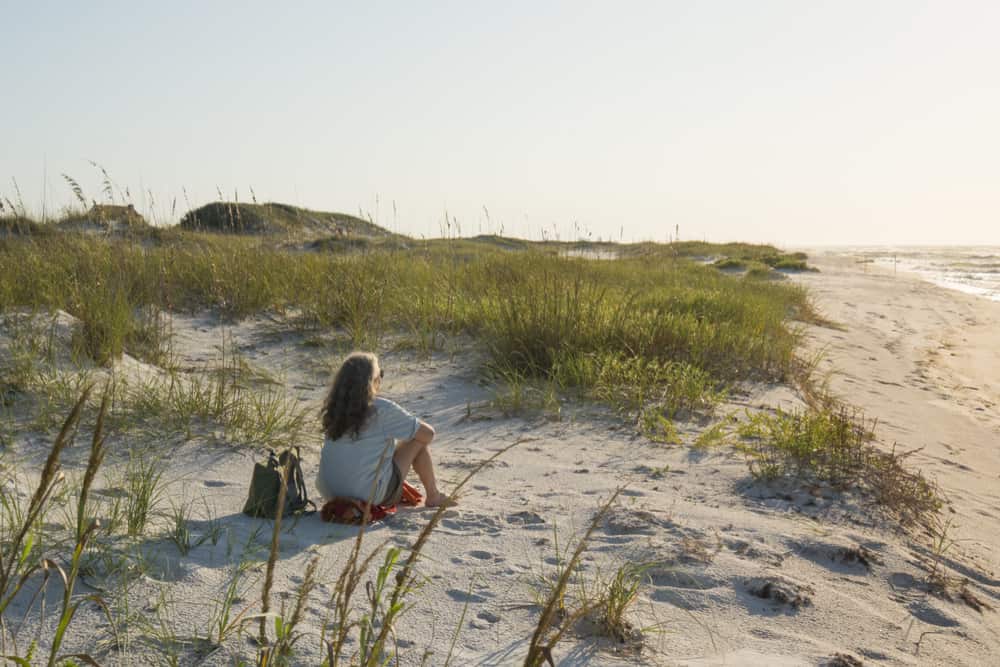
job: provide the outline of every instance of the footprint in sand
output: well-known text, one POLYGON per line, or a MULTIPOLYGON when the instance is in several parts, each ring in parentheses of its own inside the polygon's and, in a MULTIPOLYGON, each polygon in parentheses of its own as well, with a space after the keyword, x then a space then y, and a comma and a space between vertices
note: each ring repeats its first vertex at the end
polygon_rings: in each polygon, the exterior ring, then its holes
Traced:
POLYGON ((604 524, 605 531, 612 535, 634 534, 645 535, 653 534, 668 524, 647 510, 628 509, 616 507, 606 513, 604 524))
POLYGON ((917 619, 928 624, 940 627, 955 627, 959 625, 958 621, 942 612, 931 605, 925 600, 921 600, 912 602, 908 607, 910 613, 917 619))
POLYGON ((822 667, 862 667, 864 663, 857 658, 849 654, 839 653, 840 652, 834 654, 821 663, 822 667))
POLYGON ((720 587, 725 582, 705 574, 686 572, 673 568, 654 568, 646 574, 654 587, 663 588, 670 588, 690 590, 707 590, 720 587))
POLYGON ((705 609, 718 604, 716 597, 708 592, 720 588, 724 582, 718 579, 702 574, 685 572, 677 569, 660 568, 652 571, 649 575, 650 582, 653 588, 649 596, 652 601, 666 603, 682 609, 692 610, 705 609))
POLYGON ((503 556, 498 555, 488 551, 480 550, 469 551, 467 555, 475 559, 484 561, 487 560, 492 560, 498 562, 505 560, 503 556))
POLYGON ((223 480, 205 480, 203 483, 205 487, 214 488, 222 487, 230 485, 230 483, 223 480))
POLYGON ((522 511, 507 515, 506 519, 508 523, 522 526, 526 528, 535 528, 543 526, 546 522, 544 518, 537 513, 530 511, 522 511))
POLYGON ((485 592, 480 593, 472 592, 466 590, 454 589, 450 589, 445 592, 450 598, 458 602, 467 603, 484 603, 493 595, 485 592))
POLYGON ((779 606, 785 606, 795 610, 812 604, 812 596, 816 592, 809 586, 792 580, 788 578, 776 575, 771 575, 760 577, 755 577, 744 581, 744 589, 753 596, 774 603, 779 606))
POLYGON ((501 527, 495 518, 470 514, 463 515, 456 511, 449 511, 441 521, 441 526, 448 530, 459 532, 466 536, 488 534, 496 534, 501 532, 501 527))
POLYGON ((648 595, 651 601, 668 604, 677 608, 689 611, 697 611, 711 609, 717 609, 721 601, 716 596, 708 595, 703 591, 683 589, 662 588, 664 589, 655 589, 648 595))
POLYGON ((790 544, 802 557, 828 569, 846 574, 868 574, 873 570, 874 566, 883 564, 881 557, 873 550, 863 545, 844 546, 831 543, 817 542, 806 542, 790 544))
POLYGON ((905 591, 919 586, 919 583, 913 575, 903 572, 896 572, 889 575, 888 580, 889 585, 895 590, 905 591))
POLYGON ((164 556, 153 554, 145 562, 147 570, 145 575, 150 579, 161 582, 178 582, 187 577, 189 573, 189 569, 182 564, 179 559, 174 559, 164 556))
POLYGON ((483 610, 477 614, 477 618, 481 619, 487 623, 492 624, 499 622, 502 618, 500 616, 494 613, 487 610, 483 610))

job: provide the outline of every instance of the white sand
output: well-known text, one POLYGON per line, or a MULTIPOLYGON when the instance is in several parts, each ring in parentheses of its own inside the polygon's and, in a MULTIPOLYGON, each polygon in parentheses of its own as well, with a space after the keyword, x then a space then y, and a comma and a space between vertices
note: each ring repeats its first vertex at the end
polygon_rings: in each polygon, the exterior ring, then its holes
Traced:
MULTIPOLYGON (((1000 644, 997 615, 930 595, 922 587, 927 541, 866 517, 859 500, 823 489, 770 488, 750 482, 744 458, 727 445, 707 452, 650 443, 601 407, 565 404, 560 420, 507 418, 484 406, 492 394, 477 382, 475 355, 460 352, 423 361, 407 353, 384 354, 385 393, 432 423, 439 433, 432 450, 445 489, 478 461, 516 440, 526 440, 478 475, 432 536, 419 569, 426 582, 396 630, 402 665, 443 664, 456 631, 453 665, 520 664, 538 614, 532 590, 539 577, 553 573, 557 551, 574 545, 602 500, 621 484, 627 487, 584 558, 583 579, 606 576, 624 562, 655 562, 631 615, 636 625, 648 628, 641 652, 616 651, 615 642, 572 633, 553 652, 558 664, 747 665, 816 665, 840 651, 872 664, 994 665, 1000 644), (747 590, 761 577, 810 602, 799 607, 754 597, 747 590), (842 549, 862 546, 872 555, 871 567, 835 559, 842 549)), ((906 278, 869 272, 841 257, 820 257, 822 272, 796 278, 811 287, 820 309, 845 329, 809 328, 809 347, 827 352, 821 368, 837 370, 830 383, 835 392, 881 419, 881 437, 906 449, 923 448, 911 461, 937 479, 951 502, 942 516, 953 519, 955 544, 942 559, 950 574, 968 577, 974 595, 996 607, 1000 602, 1000 583, 994 575, 1000 546, 999 345, 1000 306, 906 278)), ((203 632, 244 543, 255 544, 256 566, 247 576, 238 607, 257 611, 271 523, 240 514, 255 453, 223 446, 206 437, 184 444, 162 443, 171 450, 171 496, 207 502, 229 536, 181 557, 172 542, 152 539, 143 547, 156 566, 132 585, 128 597, 134 615, 186 638, 203 632), (162 590, 172 603, 156 604, 162 590)), ((286 525, 277 569, 275 605, 298 584, 309 558, 321 556, 321 585, 308 608, 295 662, 302 665, 320 663, 319 634, 333 586, 355 531, 310 517, 286 525)), ((289 392, 317 412, 337 352, 305 344, 302 336, 281 333, 259 319, 230 328, 246 359, 283 379, 289 392)), ((210 317, 174 318, 181 364, 195 368, 216 357, 224 326, 210 317)), ((429 509, 405 509, 371 530, 368 542, 408 546, 430 515, 429 509)), ((92 651, 111 635, 99 611, 85 603, 74 623, 66 648, 92 651)), ((759 387, 719 408, 719 416, 759 407, 801 404, 785 387, 759 387)), ((103 651, 103 664, 144 664, 153 654, 136 620, 125 652, 103 651)), ((200 664, 230 665, 234 656, 254 654, 246 638, 234 637, 200 664)), ((317 467, 319 435, 304 443, 310 479, 317 467)), ((37 624, 37 609, 26 621, 21 637, 31 637, 37 624)), ((31 440, 18 443, 25 458, 38 457, 31 440)), ((680 430, 689 443, 702 427, 689 423, 680 430)), ((47 605, 55 610, 60 591, 51 586, 47 605)), ((189 646, 180 664, 199 664, 189 646)))

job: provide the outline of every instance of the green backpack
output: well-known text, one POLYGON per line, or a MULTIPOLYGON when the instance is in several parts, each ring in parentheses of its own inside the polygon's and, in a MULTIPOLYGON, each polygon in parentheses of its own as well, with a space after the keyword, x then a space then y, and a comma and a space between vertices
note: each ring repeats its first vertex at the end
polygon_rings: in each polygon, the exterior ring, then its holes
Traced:
POLYGON ((282 517, 294 514, 311 514, 316 511, 315 504, 308 498, 301 468, 301 457, 299 447, 284 450, 279 456, 274 450, 268 450, 268 457, 265 463, 255 463, 248 496, 243 512, 250 516, 260 518, 274 518, 277 512, 283 472, 287 464, 289 470, 282 517))

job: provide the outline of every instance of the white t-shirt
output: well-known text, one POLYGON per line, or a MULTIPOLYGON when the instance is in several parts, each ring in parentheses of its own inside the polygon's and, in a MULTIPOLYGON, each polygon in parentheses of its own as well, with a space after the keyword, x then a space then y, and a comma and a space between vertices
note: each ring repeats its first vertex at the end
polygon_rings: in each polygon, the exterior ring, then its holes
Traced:
POLYGON ((385 497, 393 470, 393 457, 396 441, 408 441, 414 437, 419 427, 419 419, 392 401, 381 397, 376 397, 373 404, 374 412, 356 438, 350 433, 346 433, 336 440, 326 439, 321 454, 319 471, 316 482, 317 489, 322 497, 345 496, 367 501, 371 498, 377 503, 385 497))

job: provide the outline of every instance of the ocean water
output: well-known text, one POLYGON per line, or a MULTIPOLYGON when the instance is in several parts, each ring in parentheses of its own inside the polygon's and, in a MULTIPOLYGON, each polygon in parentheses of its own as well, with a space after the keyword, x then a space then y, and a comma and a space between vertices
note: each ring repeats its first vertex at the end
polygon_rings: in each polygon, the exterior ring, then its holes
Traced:
POLYGON ((867 248, 855 250, 878 265, 913 274, 942 287, 971 294, 1000 302, 1000 246, 976 246, 972 247, 925 247, 867 248))

